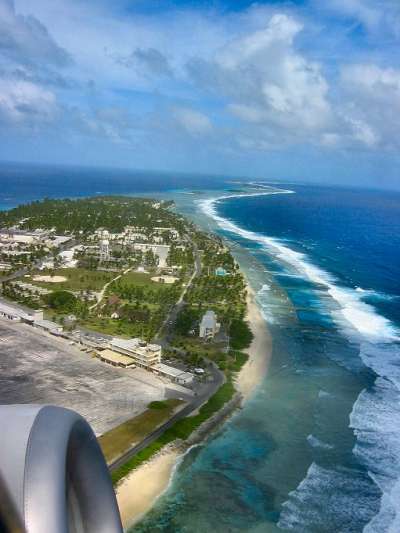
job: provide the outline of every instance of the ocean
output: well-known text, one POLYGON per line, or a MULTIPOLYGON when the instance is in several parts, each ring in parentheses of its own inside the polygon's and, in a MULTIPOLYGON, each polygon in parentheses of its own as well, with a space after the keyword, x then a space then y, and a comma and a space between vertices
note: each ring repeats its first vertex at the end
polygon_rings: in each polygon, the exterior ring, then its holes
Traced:
POLYGON ((243 186, 226 179, 123 172, 96 171, 88 169, 34 168, 9 165, 0 167, 0 206, 5 209, 29 199, 97 194, 138 194, 175 199, 178 210, 203 226, 225 236, 257 295, 257 299, 273 338, 273 353, 269 370, 251 400, 202 444, 193 448, 183 457, 167 490, 147 516, 133 528, 132 532, 274 532, 335 533, 339 532, 398 533, 400 527, 400 193, 282 184, 277 194, 267 194, 269 190, 247 188, 247 197, 234 191, 243 186))
MULTIPOLYGON (((247 196, 222 193, 217 201, 213 193, 207 193, 207 198, 194 200, 197 221, 226 237, 257 294, 257 298, 273 336, 274 348, 269 371, 251 401, 204 444, 193 449, 184 457, 167 491, 134 532, 225 532, 248 531, 253 533, 284 531, 308 533, 368 532, 400 532, 400 365, 400 193, 292 185, 283 187, 279 194, 251 193, 247 196)), ((195 212, 185 201, 179 208, 188 214, 195 212)))

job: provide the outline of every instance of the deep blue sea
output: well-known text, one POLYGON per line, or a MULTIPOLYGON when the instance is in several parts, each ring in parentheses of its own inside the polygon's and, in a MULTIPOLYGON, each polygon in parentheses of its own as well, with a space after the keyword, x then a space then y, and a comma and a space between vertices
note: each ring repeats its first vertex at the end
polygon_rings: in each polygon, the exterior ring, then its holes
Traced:
POLYGON ((211 198, 195 202, 208 219, 212 219, 218 232, 227 238, 256 291, 274 340, 273 356, 268 374, 254 396, 237 415, 204 445, 193 449, 185 456, 168 490, 134 532, 265 532, 286 531, 307 533, 372 532, 380 533, 400 531, 400 236, 400 194, 310 186, 290 186, 291 193, 227 197, 216 201, 211 198))
POLYGON ((143 171, 116 169, 96 169, 84 167, 71 167, 6 163, 0 163, 0 209, 8 209, 22 203, 43 198, 81 197, 108 194, 136 194, 156 193, 177 190, 188 187, 192 190, 213 189, 226 180, 213 176, 204 176, 143 171))
POLYGON ((209 531, 265 533, 283 531, 307 533, 339 533, 343 532, 396 533, 400 532, 400 193, 344 189, 329 187, 282 185, 283 192, 276 194, 249 193, 241 198, 228 190, 235 187, 229 180, 192 176, 63 169, 17 167, 0 167, 0 204, 3 209, 35 198, 116 193, 125 194, 146 194, 175 199, 178 210, 227 238, 236 256, 257 294, 257 299, 273 336, 273 355, 268 373, 250 401, 203 444, 192 449, 184 456, 167 491, 141 523, 132 528, 136 532, 201 533, 209 531))

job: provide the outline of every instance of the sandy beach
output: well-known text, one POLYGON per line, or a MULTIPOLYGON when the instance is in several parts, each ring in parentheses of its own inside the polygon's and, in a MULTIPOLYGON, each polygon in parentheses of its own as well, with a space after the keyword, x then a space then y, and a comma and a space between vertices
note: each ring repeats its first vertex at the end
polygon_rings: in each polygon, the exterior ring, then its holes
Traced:
POLYGON ((272 348, 272 340, 265 321, 256 302, 254 291, 247 283, 247 314, 246 319, 250 324, 254 337, 251 345, 246 351, 249 357, 246 363, 242 368, 236 380, 236 385, 238 390, 243 396, 245 400, 252 394, 266 372, 270 360, 272 348))
POLYGON ((174 468, 181 453, 175 446, 172 445, 164 449, 150 460, 131 472, 117 487, 117 498, 124 530, 138 522, 151 508, 156 500, 167 488, 173 474, 174 468))
MULTIPOLYGON (((129 528, 139 521, 149 511, 156 501, 168 487, 178 460, 183 453, 182 448, 172 444, 154 457, 133 471, 121 481, 116 490, 117 498, 124 529, 129 528)), ((265 375, 271 355, 271 337, 256 301, 254 292, 247 283, 247 319, 250 324, 254 337, 251 345, 247 351, 249 358, 241 370, 236 380, 236 387, 246 401, 265 375)))

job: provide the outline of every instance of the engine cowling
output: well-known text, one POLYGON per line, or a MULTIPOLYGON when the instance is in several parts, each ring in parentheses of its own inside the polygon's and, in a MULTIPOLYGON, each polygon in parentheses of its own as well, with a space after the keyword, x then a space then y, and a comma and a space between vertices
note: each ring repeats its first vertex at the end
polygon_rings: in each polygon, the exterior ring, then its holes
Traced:
POLYGON ((85 419, 72 410, 54 406, 26 405, 0 406, 0 468, 1 476, 13 505, 16 522, 20 520, 27 533, 122 533, 122 527, 115 495, 105 460, 92 429, 85 419))

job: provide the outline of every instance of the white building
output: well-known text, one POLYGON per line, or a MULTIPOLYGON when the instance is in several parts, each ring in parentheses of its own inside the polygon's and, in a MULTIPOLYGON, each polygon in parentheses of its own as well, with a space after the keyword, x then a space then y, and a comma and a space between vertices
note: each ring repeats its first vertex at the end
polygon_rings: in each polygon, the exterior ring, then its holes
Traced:
POLYGON ((43 319, 43 310, 26 312, 20 308, 0 302, 0 317, 19 322, 21 321, 32 325, 48 332, 54 335, 60 335, 63 330, 62 326, 51 321, 43 319))
POLYGON ((154 227, 153 230, 154 233, 160 234, 169 233, 170 236, 174 239, 178 239, 179 235, 179 233, 176 229, 169 227, 154 227))
POLYGON ((104 239, 100 241, 99 251, 100 249, 100 261, 107 261, 110 259, 110 255, 109 240, 105 239, 104 239))
POLYGON ((27 231, 14 228, 5 228, 0 230, 0 239, 7 242, 11 242, 23 244, 37 244, 44 241, 48 236, 49 232, 39 229, 31 231, 27 231))
POLYGON ((148 344, 147 342, 137 338, 128 340, 119 338, 113 338, 109 344, 112 351, 131 357, 138 366, 148 368, 161 362, 161 354, 162 350, 161 346, 154 344, 148 344))
POLYGON ((29 315, 20 309, 4 303, 0 301, 0 317, 15 321, 28 320, 29 316, 29 315))
POLYGON ((173 382, 182 385, 190 385, 194 382, 194 377, 192 373, 184 371, 180 369, 166 365, 164 363, 160 363, 150 368, 155 374, 160 375, 169 379, 173 382))
POLYGON ((48 320, 42 319, 44 320, 34 320, 33 324, 36 328, 37 327, 54 335, 60 335, 63 331, 63 327, 56 323, 48 320))
POLYGON ((199 334, 200 338, 207 339, 212 339, 220 329, 220 325, 217 320, 216 314, 212 310, 208 310, 204 315, 201 321, 199 334))

